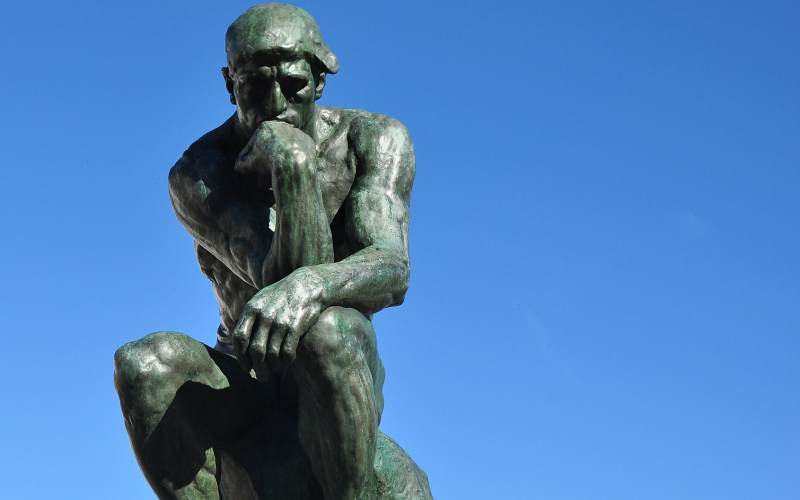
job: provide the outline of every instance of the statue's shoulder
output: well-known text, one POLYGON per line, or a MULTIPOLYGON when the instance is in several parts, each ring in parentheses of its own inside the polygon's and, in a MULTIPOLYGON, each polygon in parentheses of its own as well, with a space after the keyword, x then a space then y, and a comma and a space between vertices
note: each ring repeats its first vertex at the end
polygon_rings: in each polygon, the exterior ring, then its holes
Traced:
POLYGON ((221 168, 225 161, 229 161, 228 144, 231 131, 231 119, 204 135, 192 143, 170 170, 168 179, 169 193, 172 204, 179 219, 181 214, 192 212, 197 200, 204 200, 210 192, 220 190, 222 183, 221 168))
POLYGON ((180 165, 185 165, 185 168, 213 169, 230 156, 228 151, 229 147, 230 137, 232 133, 232 119, 230 119, 218 127, 205 134, 189 146, 181 158, 176 164, 176 168, 180 165))
POLYGON ((382 114, 353 109, 327 108, 327 120, 337 124, 341 140, 332 142, 338 142, 344 150, 346 144, 348 158, 353 160, 345 163, 353 169, 354 188, 384 192, 389 186, 408 204, 416 169, 414 147, 407 129, 400 121, 382 114))
POLYGON ((225 161, 229 160, 228 145, 231 128, 230 119, 221 126, 207 133, 191 144, 181 157, 169 171, 169 182, 170 192, 173 197, 181 197, 189 186, 193 186, 202 179, 206 185, 216 184, 218 177, 218 169, 225 161))
POLYGON ((371 157, 376 154, 403 155, 413 157, 413 144, 407 129, 400 121, 384 114, 355 109, 327 107, 319 106, 317 119, 321 129, 325 131, 327 136, 339 136, 346 137, 349 147, 360 157, 371 157))
POLYGON ((336 108, 320 106, 317 118, 322 130, 327 131, 327 137, 339 137, 347 142, 347 148, 355 154, 362 172, 376 169, 387 169, 396 171, 392 174, 413 178, 415 169, 414 162, 414 145, 406 127, 398 120, 380 113, 373 113, 359 109, 336 108))

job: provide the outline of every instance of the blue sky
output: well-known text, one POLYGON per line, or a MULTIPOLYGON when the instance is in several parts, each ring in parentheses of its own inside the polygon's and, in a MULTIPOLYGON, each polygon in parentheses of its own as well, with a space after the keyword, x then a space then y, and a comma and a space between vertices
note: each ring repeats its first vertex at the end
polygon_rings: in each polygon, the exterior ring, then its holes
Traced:
MULTIPOLYGON (((417 161, 411 224, 412 282, 405 305, 377 314, 375 322, 387 376, 383 430, 398 441, 427 472, 436 499, 786 499, 800 496, 800 195, 800 4, 791 1, 733 2, 307 2, 298 2, 316 18, 342 69, 331 77, 320 104, 379 111, 405 122, 415 142, 417 161)), ((5 5, 0 23, 2 179, 2 313, 6 343, 0 354, 0 469, 4 475, 3 498, 153 499, 130 450, 112 383, 112 355, 118 346, 156 330, 177 330, 212 343, 217 323, 215 299, 194 260, 191 240, 172 214, 166 190, 166 172, 189 144, 232 114, 219 69, 224 63, 224 31, 250 2, 29 2, 5 5)))

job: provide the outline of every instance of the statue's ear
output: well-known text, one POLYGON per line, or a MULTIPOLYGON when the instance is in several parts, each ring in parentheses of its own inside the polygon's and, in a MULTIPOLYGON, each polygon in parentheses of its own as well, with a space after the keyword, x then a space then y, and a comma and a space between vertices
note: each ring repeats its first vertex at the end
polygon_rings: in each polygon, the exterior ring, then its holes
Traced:
POLYGON ((326 82, 326 73, 321 71, 317 79, 317 83, 315 93, 315 100, 321 99, 322 92, 325 86, 326 82))
POLYGON ((235 105, 236 101, 234 91, 234 83, 230 75, 228 67, 222 67, 221 70, 223 76, 225 80, 226 88, 230 96, 230 102, 235 105))

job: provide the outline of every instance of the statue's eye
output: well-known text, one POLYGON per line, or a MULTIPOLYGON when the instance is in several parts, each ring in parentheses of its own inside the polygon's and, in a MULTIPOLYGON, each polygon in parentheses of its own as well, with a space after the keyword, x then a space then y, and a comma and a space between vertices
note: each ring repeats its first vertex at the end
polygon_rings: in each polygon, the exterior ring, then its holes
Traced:
POLYGON ((263 88, 267 80, 261 76, 255 73, 252 73, 242 78, 241 83, 245 90, 249 92, 259 91, 263 88))
POLYGON ((305 88, 308 84, 307 80, 302 78, 289 76, 285 78, 281 81, 281 88, 285 95, 293 95, 299 92, 305 88))

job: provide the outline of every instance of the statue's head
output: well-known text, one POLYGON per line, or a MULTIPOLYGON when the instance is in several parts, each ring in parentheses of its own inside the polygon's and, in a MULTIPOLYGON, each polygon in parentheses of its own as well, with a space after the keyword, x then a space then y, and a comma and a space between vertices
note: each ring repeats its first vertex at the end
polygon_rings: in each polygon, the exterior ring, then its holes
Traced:
POLYGON ((277 3, 269 3, 252 7, 239 17, 229 28, 226 34, 226 49, 228 66, 222 69, 231 102, 237 105, 239 120, 250 131, 254 131, 263 121, 280 120, 307 131, 313 124, 314 102, 321 97, 326 80, 326 74, 338 72, 337 59, 322 39, 318 24, 305 10, 290 5, 277 3))

